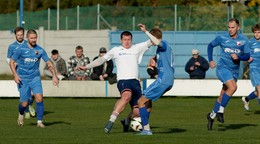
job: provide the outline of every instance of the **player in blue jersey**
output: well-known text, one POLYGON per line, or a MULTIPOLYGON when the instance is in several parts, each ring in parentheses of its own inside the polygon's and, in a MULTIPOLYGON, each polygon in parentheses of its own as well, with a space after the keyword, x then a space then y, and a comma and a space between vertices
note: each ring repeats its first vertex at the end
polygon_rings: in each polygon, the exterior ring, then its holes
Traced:
POLYGON ((209 63, 211 68, 216 68, 216 73, 219 80, 223 83, 220 95, 216 101, 213 108, 212 112, 207 115, 208 124, 207 126, 208 130, 212 130, 214 120, 215 116, 219 122, 224 123, 224 119, 223 115, 224 113, 224 109, 228 103, 231 97, 235 92, 237 88, 237 79, 239 75, 239 68, 241 60, 246 61, 250 58, 250 52, 248 38, 243 35, 239 32, 240 27, 239 26, 239 22, 236 18, 231 18, 228 23, 228 33, 216 37, 213 41, 209 43, 208 48, 208 55, 209 63), (217 67, 212 57, 213 52, 213 48, 220 45, 220 58, 217 64, 217 67))
POLYGON ((36 44, 37 40, 37 34, 35 30, 28 30, 27 35, 28 42, 21 45, 18 48, 12 56, 10 60, 10 64, 9 64, 12 72, 14 76, 14 80, 17 84, 20 95, 20 102, 18 107, 19 113, 18 119, 17 121, 19 126, 23 126, 24 122, 24 111, 26 108, 28 104, 28 100, 31 96, 31 92, 33 92, 36 101, 37 123, 37 127, 44 128, 45 126, 42 121, 44 112, 43 93, 42 89, 42 85, 40 77, 40 73, 39 68, 41 58, 42 59, 46 62, 49 68, 49 69, 53 75, 53 84, 57 86, 59 82, 52 64, 45 50, 38 45, 36 44), (16 69, 16 63, 18 64, 16 69))
POLYGON ((153 134, 150 128, 149 122, 148 122, 152 107, 152 101, 155 101, 172 88, 174 81, 174 77, 173 58, 173 54, 172 50, 167 41, 163 40, 161 40, 162 38, 162 33, 160 29, 158 28, 153 28, 150 32, 146 31, 145 26, 143 25, 139 25, 143 31, 147 34, 150 39, 156 39, 161 42, 153 45, 158 45, 156 53, 157 61, 158 76, 157 78, 148 88, 144 90, 143 94, 140 99, 139 97, 138 103, 139 111, 142 123, 143 129, 138 135, 151 135, 153 134))
MULTIPOLYGON (((18 27, 14 29, 14 33, 15 35, 16 41, 9 45, 7 55, 7 62, 9 65, 10 59, 14 53, 18 48, 21 44, 27 43, 26 39, 25 41, 24 38, 24 28, 20 27, 18 27)), ((32 96, 29 100, 28 103, 29 103, 26 109, 25 110, 25 118, 30 118, 30 114, 31 116, 35 116, 35 110, 32 105, 33 105, 34 98, 33 94, 32 96)))
POLYGON ((247 61, 250 62, 250 79, 252 84, 255 88, 256 89, 252 92, 246 97, 242 97, 242 100, 244 104, 244 108, 247 110, 249 110, 249 101, 258 97, 258 103, 260 104, 260 67, 260 23, 256 24, 252 27, 252 32, 254 33, 254 37, 250 39, 249 43, 250 47, 250 59, 247 61))

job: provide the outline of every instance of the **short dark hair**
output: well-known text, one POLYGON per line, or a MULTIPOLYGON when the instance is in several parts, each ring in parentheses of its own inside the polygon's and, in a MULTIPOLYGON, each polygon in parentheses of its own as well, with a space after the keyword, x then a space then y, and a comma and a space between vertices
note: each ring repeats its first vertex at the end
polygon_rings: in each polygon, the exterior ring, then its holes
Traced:
POLYGON ((251 29, 251 30, 254 34, 254 31, 259 30, 260 30, 260 23, 256 23, 258 24, 253 25, 251 29))
POLYGON ((59 54, 58 50, 54 49, 51 51, 52 55, 54 55, 59 54))
POLYGON ((239 23, 238 19, 234 18, 229 19, 229 22, 235 22, 239 27, 239 23))
POLYGON ((123 31, 120 36, 121 40, 123 37, 124 36, 131 36, 131 40, 132 38, 132 33, 128 31, 123 31))
POLYGON ((79 45, 78 45, 75 50, 83 50, 83 47, 79 45))
POLYGON ((155 37, 158 39, 162 39, 162 31, 158 28, 154 28, 150 30, 150 33, 155 37))
POLYGON ((16 32, 22 31, 24 35, 24 28, 22 27, 16 27, 14 30, 14 34, 18 33, 16 32))
POLYGON ((33 29, 31 29, 27 31, 27 38, 29 34, 36 34, 37 36, 37 32, 33 29))

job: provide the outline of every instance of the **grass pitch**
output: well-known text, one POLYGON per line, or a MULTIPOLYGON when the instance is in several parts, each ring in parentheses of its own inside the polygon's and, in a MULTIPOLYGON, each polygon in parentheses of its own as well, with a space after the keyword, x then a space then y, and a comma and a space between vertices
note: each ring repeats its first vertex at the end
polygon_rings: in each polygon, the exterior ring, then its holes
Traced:
POLYGON ((16 120, 18 115, 17 108, 18 98, 0 98, 0 110, 1 114, 0 121, 0 143, 6 144, 41 143, 50 143, 57 144, 61 143, 74 144, 159 144, 209 144, 231 144, 260 143, 259 135, 260 127, 260 107, 256 100, 250 101, 250 111, 245 111, 240 98, 233 97, 226 108, 224 118, 226 119, 224 124, 215 121, 212 131, 208 131, 206 127, 207 122, 206 118, 206 114, 211 111, 216 98, 177 97, 164 97, 153 103, 153 111, 150 118, 150 124, 154 135, 150 136, 137 136, 135 132, 123 133, 120 119, 126 117, 129 111, 129 107, 119 116, 112 130, 109 134, 105 134, 103 130, 105 125, 108 120, 114 105, 117 99, 111 98, 44 98, 45 108, 44 122, 47 127, 42 129, 36 127, 36 118, 26 119, 24 127, 18 127, 16 120))

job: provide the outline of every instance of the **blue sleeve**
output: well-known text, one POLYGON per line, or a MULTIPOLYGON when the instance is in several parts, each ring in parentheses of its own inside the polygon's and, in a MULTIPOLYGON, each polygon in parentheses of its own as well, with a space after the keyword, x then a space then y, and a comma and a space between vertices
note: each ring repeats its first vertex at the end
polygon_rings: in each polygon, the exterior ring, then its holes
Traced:
POLYGON ((11 58, 15 61, 17 61, 18 57, 19 58, 21 54, 21 49, 19 49, 15 51, 11 58))
POLYGON ((208 59, 209 63, 211 61, 213 61, 213 50, 214 46, 210 43, 208 46, 207 51, 208 55, 208 59))
POLYGON ((240 56, 238 56, 239 61, 240 60, 245 61, 249 60, 250 56, 250 53, 246 53, 240 56))
POLYGON ((45 50, 43 50, 42 57, 42 59, 46 62, 50 60, 45 50))
POLYGON ((7 58, 11 58, 12 56, 12 49, 11 45, 8 47, 7 58))

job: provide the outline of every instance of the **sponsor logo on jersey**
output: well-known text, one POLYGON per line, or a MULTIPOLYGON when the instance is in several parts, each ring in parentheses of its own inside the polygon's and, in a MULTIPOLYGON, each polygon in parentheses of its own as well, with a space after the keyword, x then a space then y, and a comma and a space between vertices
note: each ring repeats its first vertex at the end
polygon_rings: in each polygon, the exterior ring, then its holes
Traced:
POLYGON ((25 58, 24 61, 24 63, 37 62, 38 60, 38 58, 33 58, 35 59, 29 58, 25 58))
POLYGON ((226 53, 237 53, 235 54, 241 53, 241 50, 237 49, 225 48, 224 51, 226 53))
POLYGON ((260 48, 255 48, 254 51, 254 53, 256 53, 260 52, 260 48))

